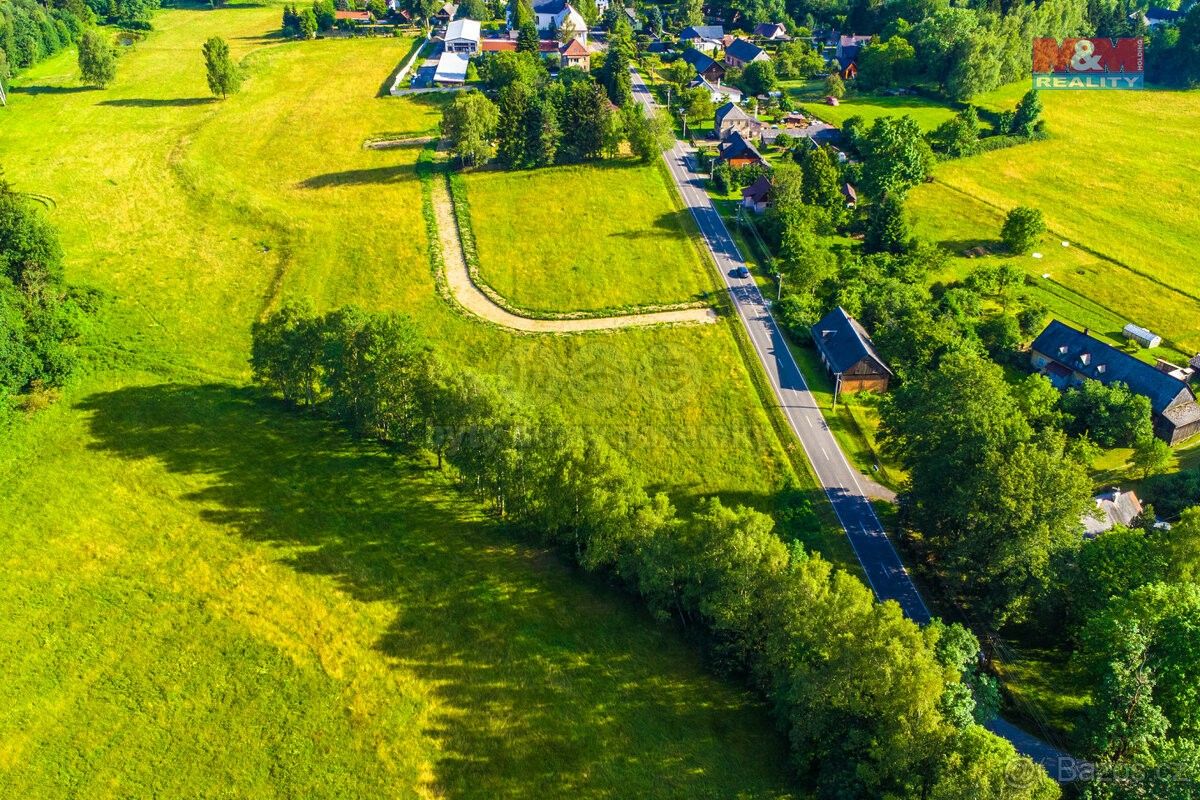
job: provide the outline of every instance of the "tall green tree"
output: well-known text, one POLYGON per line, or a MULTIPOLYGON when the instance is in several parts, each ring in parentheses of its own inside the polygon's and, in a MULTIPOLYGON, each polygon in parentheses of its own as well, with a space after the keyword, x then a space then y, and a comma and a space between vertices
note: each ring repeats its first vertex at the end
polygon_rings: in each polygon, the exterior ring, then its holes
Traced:
POLYGON ((868 225, 864 241, 865 252, 901 254, 911 248, 913 238, 910 232, 905 210, 901 201, 894 195, 887 195, 872 205, 870 210, 868 225))
POLYGON ((203 46, 203 53, 205 61, 207 83, 213 95, 224 99, 240 90, 242 79, 241 70, 231 57, 228 44, 222 37, 210 37, 203 46))
POLYGON ((114 80, 116 72, 116 52, 109 39, 96 29, 88 29, 78 41, 78 64, 82 81, 93 86, 106 87, 114 80))
POLYGON ((494 103, 479 91, 458 92, 453 101, 444 108, 440 131, 450 144, 450 151, 462 164, 473 165, 485 163, 495 154, 494 140, 499 119, 498 110, 494 103))
POLYGON ((1001 232, 1001 240, 1010 252, 1020 254, 1029 252, 1046 231, 1046 225, 1041 211, 1025 206, 1017 206, 1010 210, 1006 216, 1001 232))
POLYGON ((933 154, 918 125, 911 116, 877 118, 870 129, 858 139, 857 145, 864 159, 862 174, 862 186, 870 196, 877 199, 892 194, 901 201, 909 189, 923 181, 931 171, 934 160, 933 154))
POLYGON ((911 474, 909 493, 913 522, 946 569, 949 585, 995 625, 1025 619, 1052 582, 1054 561, 1079 547, 1079 519, 1090 499, 1091 487, 1084 468, 1070 457, 1063 435, 1048 431, 1035 437, 999 367, 973 352, 949 352, 935 370, 909 376, 883 405, 883 436, 886 449, 901 459, 911 474))

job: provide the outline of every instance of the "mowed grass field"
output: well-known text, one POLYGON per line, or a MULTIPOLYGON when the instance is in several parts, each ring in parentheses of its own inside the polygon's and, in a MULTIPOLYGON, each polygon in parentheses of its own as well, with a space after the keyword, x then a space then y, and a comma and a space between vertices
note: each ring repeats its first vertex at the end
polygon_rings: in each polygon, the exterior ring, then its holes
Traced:
POLYGON ((540 311, 586 311, 695 301, 714 288, 713 276, 687 233, 689 222, 659 166, 620 160, 593 166, 571 166, 519 172, 487 171, 464 173, 479 254, 481 278, 515 306, 540 311))
MULTIPOLYGON (((285 42, 275 37, 280 6, 234 5, 219 10, 179 9, 156 14, 154 34, 122 55, 116 84, 104 92, 78 88, 73 52, 46 62, 16 80, 0 119, 0 162, 18 189, 52 197, 71 280, 101 288, 112 298, 91 339, 89 371, 52 407, 18 426, 0 453, 0 670, 0 796, 234 796, 659 797, 786 797, 785 751, 764 713, 743 691, 702 671, 698 653, 612 592, 565 569, 552 554, 507 539, 433 469, 396 460, 247 393, 249 325, 288 296, 309 297, 322 309, 348 303, 409 313, 448 361, 503 375, 534 401, 557 406, 603 435, 639 468, 648 484, 685 506, 710 493, 767 508, 792 473, 726 325, 566 337, 515 337, 462 316, 436 295, 427 252, 413 148, 366 150, 369 139, 428 136, 437 125, 440 101, 378 99, 379 87, 411 45, 402 38, 285 42), (208 98, 199 45, 214 33, 226 37, 249 74, 243 92, 222 103, 208 98)), ((833 559, 849 563, 843 538, 828 536, 812 514, 786 532, 824 543, 833 559)))
MULTIPOLYGON (((1129 320, 1153 329, 1167 340, 1165 355, 1176 358, 1200 351, 1200 186, 1197 182, 1200 142, 1194 134, 1200 122, 1200 93, 1163 91, 1113 92, 1042 92, 1050 139, 939 165, 934 182, 915 189, 908 202, 918 233, 943 242, 955 254, 979 243, 996 246, 1005 213, 1016 205, 1030 205, 1044 212, 1050 232, 1039 248, 1043 258, 992 256, 990 261, 1012 260, 1045 284, 1049 304, 1058 317, 1094 328, 1122 342, 1119 330, 1129 320)), ((981 262, 959 257, 955 269, 961 275, 981 262)))

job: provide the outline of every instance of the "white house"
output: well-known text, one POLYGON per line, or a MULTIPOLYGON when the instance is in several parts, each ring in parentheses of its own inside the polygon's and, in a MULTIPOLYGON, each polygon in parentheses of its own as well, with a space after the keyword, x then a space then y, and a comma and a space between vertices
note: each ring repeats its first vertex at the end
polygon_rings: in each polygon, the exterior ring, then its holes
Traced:
POLYGON ((479 48, 481 27, 479 21, 463 18, 453 20, 448 26, 445 35, 445 51, 472 55, 478 52, 479 48))
POLYGON ((466 54, 447 51, 440 56, 432 81, 435 85, 445 86, 463 85, 466 81, 469 59, 466 54))
MULTIPOLYGON (((533 0, 532 6, 538 31, 545 34, 554 31, 560 31, 568 27, 576 32, 574 37, 586 45, 588 27, 586 21, 578 11, 565 0, 533 0)), ((514 17, 516 6, 516 2, 510 2, 508 24, 510 29, 515 27, 514 17)))
POLYGON ((736 104, 741 104, 743 97, 742 92, 736 88, 719 82, 713 83, 698 75, 689 84, 689 89, 702 86, 709 91, 713 102, 720 103, 730 102, 736 104))

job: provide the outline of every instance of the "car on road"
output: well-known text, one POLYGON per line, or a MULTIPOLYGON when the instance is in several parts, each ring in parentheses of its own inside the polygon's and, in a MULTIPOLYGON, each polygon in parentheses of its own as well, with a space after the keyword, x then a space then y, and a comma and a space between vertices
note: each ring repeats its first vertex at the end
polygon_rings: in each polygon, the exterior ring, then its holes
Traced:
POLYGON ((731 277, 740 278, 746 278, 750 277, 750 271, 744 266, 733 269, 730 273, 731 277))

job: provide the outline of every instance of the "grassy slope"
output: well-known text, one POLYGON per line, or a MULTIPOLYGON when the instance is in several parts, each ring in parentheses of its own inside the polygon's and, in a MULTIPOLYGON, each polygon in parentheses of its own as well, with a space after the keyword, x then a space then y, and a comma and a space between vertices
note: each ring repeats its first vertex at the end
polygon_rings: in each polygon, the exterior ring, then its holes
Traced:
MULTIPOLYGON (((976 242, 996 242, 1004 213, 1018 203, 1042 209, 1052 233, 1042 245, 1043 259, 1022 258, 1018 261, 1032 275, 1047 274, 1067 292, 1046 287, 1061 298, 1050 303, 1058 315, 1112 335, 1126 321, 1135 321, 1159 332, 1178 350, 1189 354, 1200 348, 1200 199, 1195 176, 1195 127, 1200 118, 1200 93, 1148 92, 1044 92, 1045 117, 1052 135, 1049 140, 940 165, 935 182, 914 190, 910 203, 920 233, 948 243, 957 252, 976 242), (1094 303, 1109 310, 1108 319, 1082 308, 1094 303), (1063 249, 1062 239, 1073 244, 1063 249)), ((958 264, 963 272, 974 263, 963 258, 958 264)))
POLYGON ((562 167, 524 172, 485 171, 465 175, 479 251, 481 275, 493 288, 518 307, 544 311, 578 311, 646 304, 665 304, 692 301, 714 287, 712 278, 684 231, 687 225, 686 211, 679 209, 659 167, 612 161, 603 165, 562 167))
POLYGON ((117 83, 106 92, 75 91, 73 57, 54 58, 19 80, 0 128, 0 157, 18 188, 53 196, 71 278, 104 288, 115 296, 98 347, 99 370, 21 433, 0 467, 0 556, 10 577, 0 595, 5 685, 0 722, 2 794, 116 795, 153 785, 202 793, 234 785, 240 794, 503 795, 765 796, 781 793, 783 754, 758 709, 742 694, 688 666, 695 655, 609 594, 586 591, 551 558, 506 541, 427 471, 391 468, 387 459, 250 399, 234 387, 245 380, 249 323, 285 295, 309 295, 323 308, 346 302, 408 311, 450 359, 506 375, 526 393, 601 431, 681 504, 717 490, 736 500, 766 505, 788 470, 725 326, 558 338, 512 337, 458 316, 435 296, 424 246, 413 150, 367 151, 360 143, 378 135, 419 135, 436 123, 437 103, 375 99, 375 92, 409 44, 387 39, 283 44, 263 35, 277 26, 278 8, 235 7, 218 11, 168 11, 156 17, 157 32, 122 57, 117 83), (214 32, 226 36, 251 73, 243 93, 222 104, 206 100, 198 44, 214 32), (253 742, 264 750, 234 756, 222 751, 231 742, 253 742))

